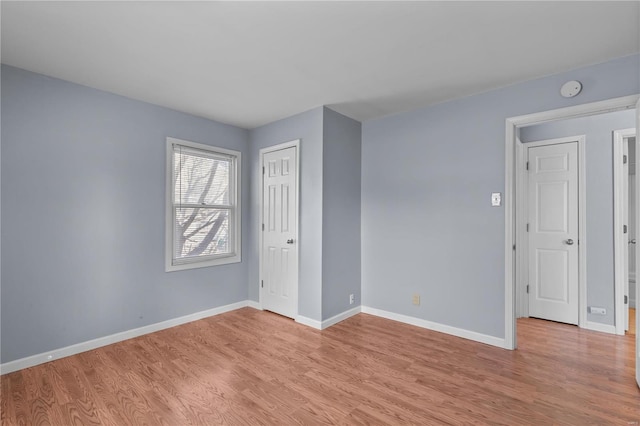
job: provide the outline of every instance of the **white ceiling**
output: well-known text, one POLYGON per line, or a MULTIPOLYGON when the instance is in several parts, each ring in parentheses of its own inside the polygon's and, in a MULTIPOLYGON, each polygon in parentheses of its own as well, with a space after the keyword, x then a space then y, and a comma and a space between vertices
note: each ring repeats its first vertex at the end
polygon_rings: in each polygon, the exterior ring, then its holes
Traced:
POLYGON ((1 2, 1 54, 3 63, 238 126, 251 128, 322 105, 361 121, 408 110, 639 52, 640 48, 640 2, 391 2, 1 2))

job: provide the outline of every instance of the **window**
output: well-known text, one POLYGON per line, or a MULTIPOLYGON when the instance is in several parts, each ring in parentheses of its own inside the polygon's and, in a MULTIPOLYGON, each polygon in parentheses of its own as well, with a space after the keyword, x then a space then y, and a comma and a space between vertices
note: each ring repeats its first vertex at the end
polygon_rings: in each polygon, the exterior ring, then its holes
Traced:
POLYGON ((167 138, 167 186, 166 271, 171 271, 240 262, 240 187, 239 183, 241 153, 239 152, 171 138, 167 138))

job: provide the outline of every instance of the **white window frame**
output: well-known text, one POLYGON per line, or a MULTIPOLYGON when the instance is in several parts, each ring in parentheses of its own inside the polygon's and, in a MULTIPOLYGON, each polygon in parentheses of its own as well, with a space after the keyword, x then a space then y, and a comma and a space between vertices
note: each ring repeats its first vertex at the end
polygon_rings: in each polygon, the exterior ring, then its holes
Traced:
POLYGON ((166 138, 166 180, 165 185, 166 189, 165 234, 165 270, 168 272, 221 265, 241 262, 241 152, 169 137, 166 138), (205 151, 214 155, 232 156, 234 164, 234 173, 231 173, 230 191, 231 207, 230 221, 231 239, 231 253, 213 257, 209 256, 203 259, 194 258, 187 261, 175 262, 173 256, 174 232, 174 188, 175 180, 173 164, 174 144, 205 151))

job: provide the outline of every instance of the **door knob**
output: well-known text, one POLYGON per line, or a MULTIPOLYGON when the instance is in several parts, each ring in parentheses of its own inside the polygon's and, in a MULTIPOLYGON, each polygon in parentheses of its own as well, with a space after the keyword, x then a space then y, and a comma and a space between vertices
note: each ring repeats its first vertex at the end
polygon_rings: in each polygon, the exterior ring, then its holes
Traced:
POLYGON ((630 241, 629 239, 629 244, 634 244, 635 246, 636 242, 636 239, 631 239, 630 241))
POLYGON ((566 242, 567 245, 573 245, 574 243, 575 242, 571 239, 567 239, 566 242))
POLYGON ((294 240, 293 239, 289 239, 285 242, 287 242, 287 244, 293 244, 294 242, 294 240))

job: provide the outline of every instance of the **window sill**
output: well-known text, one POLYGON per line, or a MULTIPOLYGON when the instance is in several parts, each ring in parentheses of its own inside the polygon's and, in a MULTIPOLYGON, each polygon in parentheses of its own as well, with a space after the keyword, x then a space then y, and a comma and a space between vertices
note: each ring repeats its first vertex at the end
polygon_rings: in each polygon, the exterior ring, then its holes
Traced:
POLYGON ((197 261, 188 263, 172 264, 172 260, 168 259, 165 266, 165 272, 171 272, 185 270, 208 267, 228 264, 241 262, 241 257, 238 253, 238 255, 200 261, 197 261))

